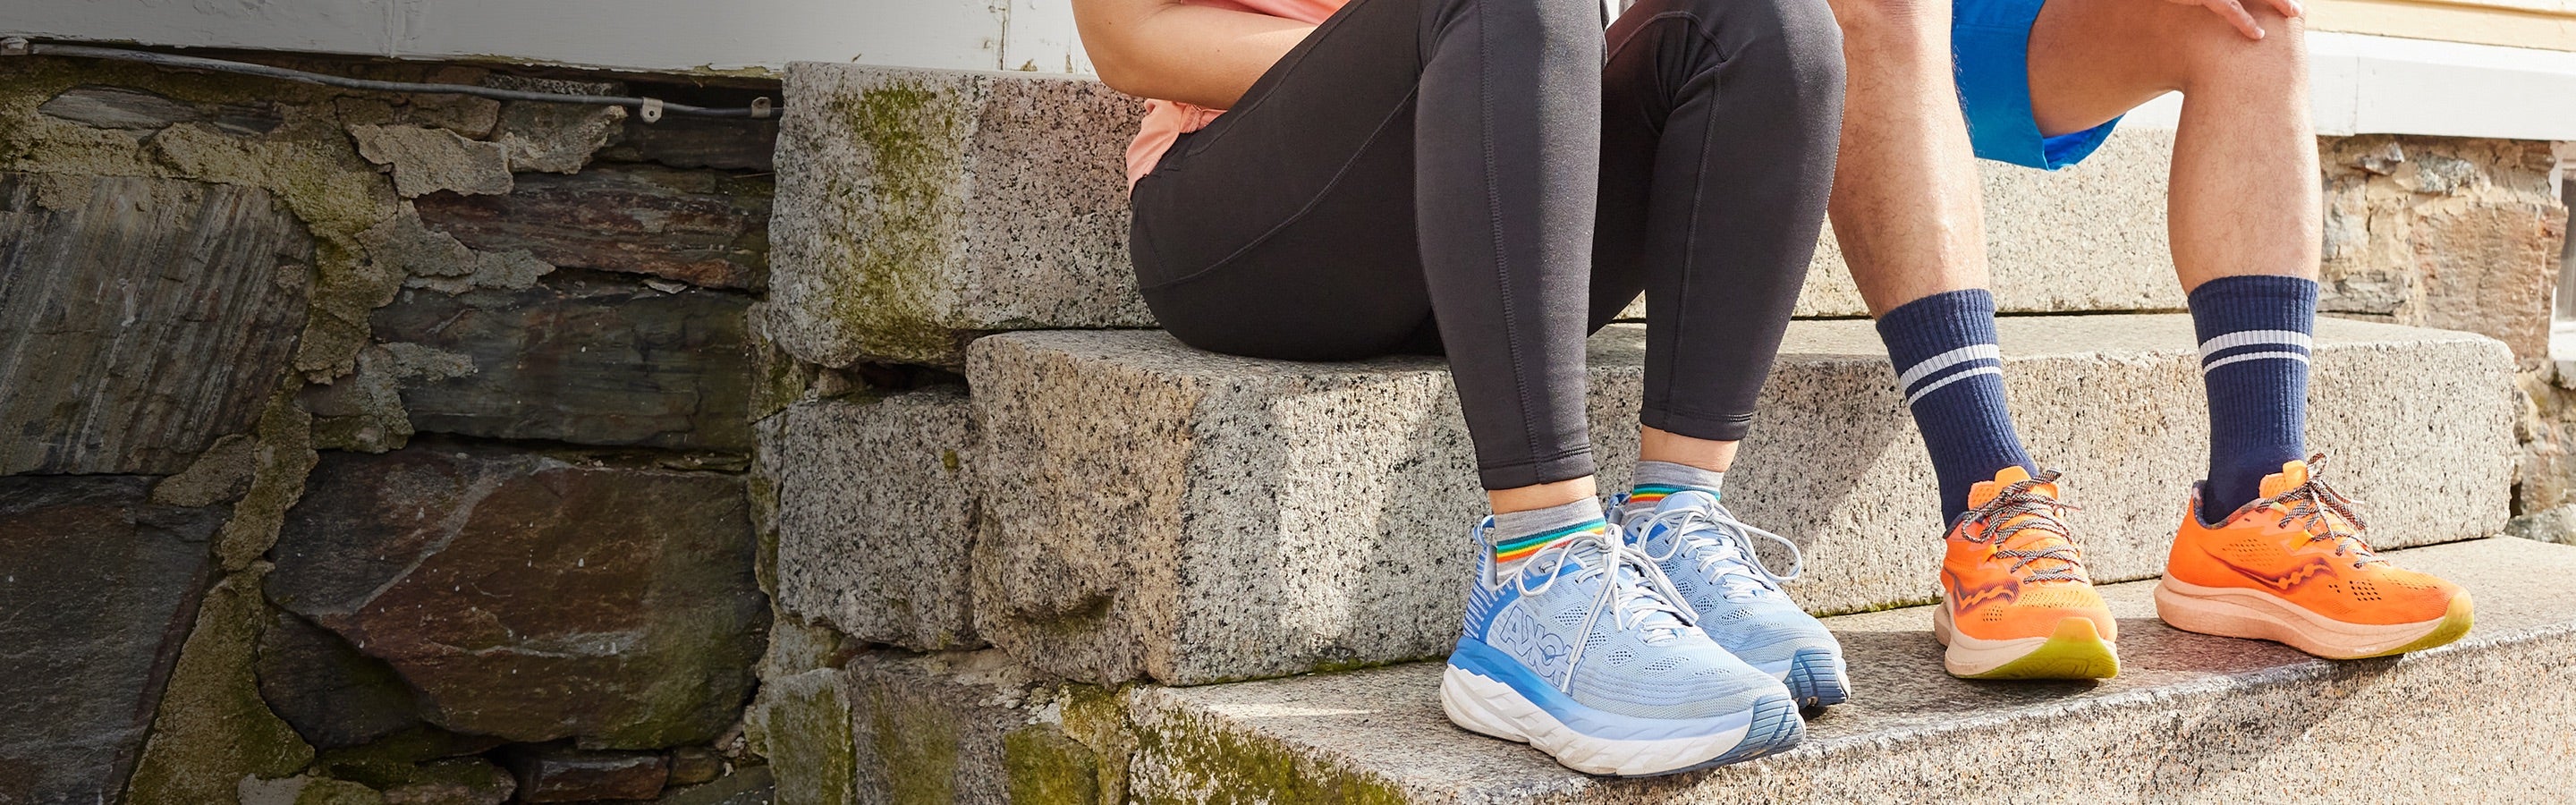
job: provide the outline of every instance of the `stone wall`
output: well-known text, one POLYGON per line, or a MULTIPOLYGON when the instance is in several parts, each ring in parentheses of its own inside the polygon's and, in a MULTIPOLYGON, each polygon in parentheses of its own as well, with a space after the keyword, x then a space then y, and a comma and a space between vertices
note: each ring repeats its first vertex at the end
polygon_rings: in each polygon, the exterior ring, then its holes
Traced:
POLYGON ((2549 142, 2380 136, 2326 138, 2320 145, 2327 201, 2321 307, 2330 314, 2475 332, 2502 340, 2512 348, 2519 364, 2523 414, 2516 431, 2523 450, 2514 489, 2512 534, 2541 540, 2576 542, 2576 375, 2550 355, 2553 295, 2558 286, 2568 218, 2553 171, 2557 159, 2549 142))
MULTIPOLYGON (((0 391, 0 608, 0 803, 481 803, 653 799, 701 803, 765 801, 768 770, 741 737, 772 615, 759 583, 751 461, 756 368, 745 312, 765 286, 774 121, 670 119, 648 125, 615 108, 344 91, 274 80, 37 57, 0 59, 0 391)), ((733 107, 778 91, 774 82, 693 79, 686 85, 575 72, 261 57, 288 66, 369 78, 648 96, 733 107)))

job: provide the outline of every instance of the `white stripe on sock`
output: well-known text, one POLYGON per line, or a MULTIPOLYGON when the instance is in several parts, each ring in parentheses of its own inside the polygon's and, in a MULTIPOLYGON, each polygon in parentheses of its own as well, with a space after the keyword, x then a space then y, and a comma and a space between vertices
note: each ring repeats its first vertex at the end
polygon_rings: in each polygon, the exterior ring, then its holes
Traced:
POLYGON ((1909 388, 1931 374, 1961 363, 1980 359, 1999 360, 1999 348, 1993 344, 1974 344, 1932 356, 1904 370, 1900 376, 1900 389, 1909 388))
POLYGON ((2000 367, 1987 366, 1976 368, 1943 378, 1909 395, 1905 401, 1908 406, 1927 395, 1943 387, 1970 377, 1982 375, 2001 375, 2000 367))
POLYGON ((2199 347, 2201 357, 2205 359, 2218 351, 2258 344, 2286 345, 2312 350, 2312 338, 2307 334, 2294 331, 2278 330, 2248 330, 2224 334, 2204 342, 2199 347))
POLYGON ((2234 355, 2205 364, 2203 371, 2205 375, 2217 368, 2238 362, 2262 359, 2284 358, 2306 363, 2310 361, 2307 355, 2294 352, 2261 352, 2234 355))

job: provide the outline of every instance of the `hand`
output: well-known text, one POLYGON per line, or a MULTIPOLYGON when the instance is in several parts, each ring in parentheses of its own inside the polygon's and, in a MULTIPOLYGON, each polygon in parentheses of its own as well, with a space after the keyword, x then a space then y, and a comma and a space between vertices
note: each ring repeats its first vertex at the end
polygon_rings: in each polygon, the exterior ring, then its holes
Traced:
MULTIPOLYGON (((2250 39, 2259 40, 2264 39, 2265 33, 2240 0, 2167 0, 2173 3, 2206 7, 2250 39)), ((2262 0, 2285 17, 2302 17, 2303 9, 2297 0, 2262 0)))

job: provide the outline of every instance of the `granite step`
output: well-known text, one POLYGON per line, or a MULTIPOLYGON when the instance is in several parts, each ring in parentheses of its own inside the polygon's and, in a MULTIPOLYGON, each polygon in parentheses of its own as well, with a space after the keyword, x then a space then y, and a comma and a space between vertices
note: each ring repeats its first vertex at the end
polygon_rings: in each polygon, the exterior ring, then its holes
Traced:
MULTIPOLYGON (((1044 676, 1107 684, 1142 679, 1185 686, 1438 657, 1454 638, 1472 554, 1464 532, 1485 507, 1473 484, 1472 454, 1444 368, 1436 360, 1401 358, 1332 365, 1263 361, 1200 353, 1150 331, 1016 332, 977 340, 967 366, 977 438, 973 482, 980 491, 967 604, 976 634, 1044 676)), ((1740 516, 1791 538, 1805 551, 1807 575, 1789 588, 1812 611, 1834 614, 1929 602, 1934 598, 1938 516, 1929 463, 1868 321, 1794 322, 1727 491, 1740 516)), ((1999 324, 2015 415, 2042 463, 2068 469, 2078 528, 2096 578, 2112 582, 2157 576, 2191 481, 2202 474, 2206 424, 2190 322, 2180 315, 2008 316, 1999 324)), ((2513 460, 2511 359, 2503 344, 2474 334, 2329 319, 2317 329, 2311 444, 2334 455, 2326 476, 2367 505, 2376 544, 2393 548, 2491 535, 2505 523, 2513 460)), ((1634 413, 1641 389, 1642 329, 1618 325, 1593 339, 1591 411, 1605 488, 1618 489, 1636 452, 1634 413)))
MULTIPOLYGON (((759 317, 776 344, 805 361, 836 367, 863 360, 956 364, 973 335, 1004 330, 1152 327, 1152 319, 1134 290, 1125 247, 1128 231, 1123 156, 1143 105, 1092 80, 1031 74, 928 70, 798 61, 788 67, 777 157, 777 194, 770 226, 770 296, 759 317)), ((2173 133, 2132 125, 2079 166, 2052 173, 1981 162, 1988 242, 1999 306, 2007 312, 2172 311, 2184 305, 2168 257, 2163 204, 2173 133)), ((1866 315, 1830 233, 1823 238, 1797 312, 1806 318, 1866 315)))
POLYGON ((1436 701, 1439 663, 1194 688, 1138 688, 1126 696, 1137 751, 1125 766, 1128 802, 1317 802, 1530 804, 1845 801, 2125 803, 2183 801, 2566 802, 2576 795, 2576 601, 2576 548, 2500 537, 2388 553, 2396 562, 2460 582, 2477 602, 2477 626, 2459 643, 2396 658, 2336 662, 2314 659, 2279 645, 2179 632, 2155 619, 2150 581, 2106 586, 2104 592, 2120 622, 2123 674, 2103 682, 1983 682, 1953 679, 1942 672, 1926 606, 1827 619, 1846 649, 1854 678, 1854 699, 1810 720, 1806 743, 1782 755, 1714 770, 1645 780, 1595 779, 1560 768, 1535 750, 1466 733, 1448 724, 1436 701))

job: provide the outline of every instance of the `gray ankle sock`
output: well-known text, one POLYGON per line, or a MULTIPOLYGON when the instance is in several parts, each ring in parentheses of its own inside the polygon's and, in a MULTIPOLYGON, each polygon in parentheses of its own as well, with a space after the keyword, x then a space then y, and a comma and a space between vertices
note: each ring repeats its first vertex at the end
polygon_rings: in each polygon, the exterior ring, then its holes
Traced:
POLYGON ((1700 491, 1719 498, 1724 473, 1677 463, 1654 461, 1639 461, 1634 474, 1634 485, 1627 501, 1622 508, 1622 520, 1647 514, 1669 494, 1682 491, 1700 491))
POLYGON ((1587 498, 1557 506, 1535 510, 1497 514, 1494 526, 1489 533, 1495 556, 1495 579, 1508 578, 1529 556, 1550 543, 1582 532, 1607 529, 1599 501, 1587 498))

